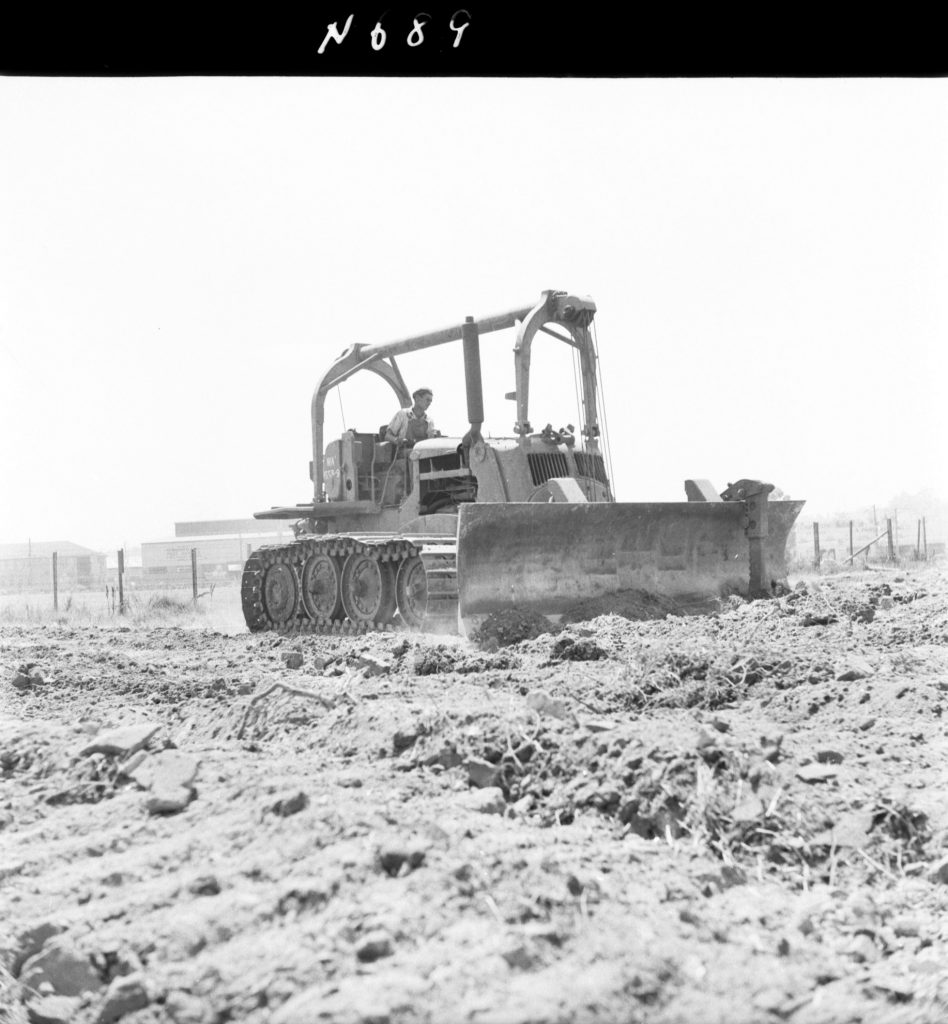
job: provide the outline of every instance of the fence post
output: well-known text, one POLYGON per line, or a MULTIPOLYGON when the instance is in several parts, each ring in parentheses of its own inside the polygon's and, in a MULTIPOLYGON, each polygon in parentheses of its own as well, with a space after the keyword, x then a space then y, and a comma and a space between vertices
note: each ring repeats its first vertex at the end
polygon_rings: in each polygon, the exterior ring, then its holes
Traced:
POLYGON ((193 601, 196 606, 198 597, 197 566, 197 549, 192 547, 191 552, 192 588, 193 594, 193 601))
POLYGON ((58 553, 53 551, 52 558, 53 594, 54 611, 58 611, 58 553))
POLYGON ((888 560, 891 562, 895 561, 895 556, 893 538, 892 518, 886 518, 887 530, 888 560))
POLYGON ((814 567, 819 569, 821 562, 821 557, 819 531, 819 524, 814 521, 813 526, 814 558, 814 567))
POLYGON ((915 559, 916 561, 920 560, 921 554, 921 541, 922 523, 920 518, 917 523, 917 539, 915 553, 915 559))
POLYGON ((854 552, 853 537, 853 522, 851 519, 849 522, 849 553, 851 565, 852 568, 852 560, 854 552))
POLYGON ((118 557, 118 576, 119 598, 119 613, 124 614, 125 607, 124 604, 124 583, 123 579, 124 571, 124 549, 118 549, 117 555, 118 557))
POLYGON ((921 523, 922 527, 922 539, 924 552, 924 556, 926 563, 928 560, 927 537, 927 529, 926 518, 922 517, 921 523))

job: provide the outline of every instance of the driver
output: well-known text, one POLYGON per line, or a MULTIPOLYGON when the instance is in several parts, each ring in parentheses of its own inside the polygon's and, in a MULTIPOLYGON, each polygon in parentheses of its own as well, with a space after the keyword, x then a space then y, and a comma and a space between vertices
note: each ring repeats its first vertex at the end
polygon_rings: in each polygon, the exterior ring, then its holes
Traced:
POLYGON ((415 390, 412 394, 414 405, 409 408, 399 410, 392 419, 386 431, 385 440, 398 443, 408 442, 412 444, 419 440, 440 436, 440 432, 436 430, 432 419, 427 415, 427 411, 433 400, 433 390, 423 387, 415 390))

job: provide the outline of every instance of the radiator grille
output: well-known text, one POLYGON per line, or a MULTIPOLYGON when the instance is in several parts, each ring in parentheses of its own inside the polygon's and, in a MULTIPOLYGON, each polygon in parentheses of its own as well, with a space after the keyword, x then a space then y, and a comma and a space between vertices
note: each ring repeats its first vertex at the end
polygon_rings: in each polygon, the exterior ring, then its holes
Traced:
POLYGON ((596 480, 604 485, 608 485, 608 479, 606 475, 603 457, 598 454, 592 453, 574 452, 578 475, 596 480))
POLYGON ((451 452, 445 454, 419 459, 419 472, 424 473, 460 469, 461 467, 461 461, 459 455, 455 452, 451 452))
POLYGON ((544 483, 551 478, 571 476, 565 454, 558 452, 553 453, 528 453, 527 458, 533 484, 537 486, 544 483))

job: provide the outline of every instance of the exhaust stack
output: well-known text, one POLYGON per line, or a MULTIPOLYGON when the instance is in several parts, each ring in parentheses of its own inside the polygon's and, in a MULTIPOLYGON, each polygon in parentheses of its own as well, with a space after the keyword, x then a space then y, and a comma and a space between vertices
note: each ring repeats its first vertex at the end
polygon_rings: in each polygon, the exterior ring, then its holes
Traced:
POLYGON ((473 444, 482 440, 481 429, 484 421, 483 398, 478 328, 472 316, 467 316, 462 326, 462 334, 468 418, 471 427, 462 441, 462 446, 467 449, 473 444))

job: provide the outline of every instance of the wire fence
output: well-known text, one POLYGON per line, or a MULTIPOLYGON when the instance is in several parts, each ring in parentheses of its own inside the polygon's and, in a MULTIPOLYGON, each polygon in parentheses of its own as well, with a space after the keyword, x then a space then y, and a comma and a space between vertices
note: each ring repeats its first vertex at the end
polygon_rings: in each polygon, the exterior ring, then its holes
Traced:
POLYGON ((874 523, 868 534, 865 526, 852 519, 841 526, 838 522, 829 525, 812 522, 812 555, 798 554, 795 561, 819 569, 827 562, 846 568, 871 563, 901 564, 907 562, 930 562, 943 558, 945 554, 945 542, 930 541, 928 537, 927 517, 920 517, 915 524, 913 543, 899 543, 898 524, 891 518, 886 518, 883 525, 874 523))
POLYGON ((118 549, 115 566, 107 567, 104 559, 92 566, 81 564, 77 570, 76 559, 53 552, 51 557, 33 557, 28 565, 16 565, 12 570, 0 575, 0 595, 49 595, 53 610, 59 610, 61 595, 81 594, 87 598, 102 594, 108 613, 123 614, 130 599, 138 595, 173 592, 177 601, 190 601, 196 605, 201 598, 212 596, 216 589, 238 588, 241 574, 240 567, 200 564, 197 546, 190 549, 190 564, 153 568, 127 567, 124 549, 118 549))

